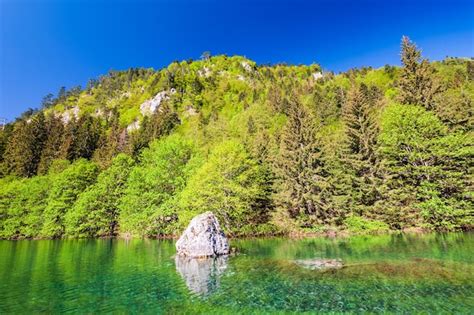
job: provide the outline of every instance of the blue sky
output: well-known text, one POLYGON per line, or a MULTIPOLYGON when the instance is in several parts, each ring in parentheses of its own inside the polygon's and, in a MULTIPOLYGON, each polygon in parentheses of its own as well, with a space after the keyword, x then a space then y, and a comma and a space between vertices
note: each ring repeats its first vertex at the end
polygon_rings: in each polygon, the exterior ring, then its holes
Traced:
POLYGON ((446 56, 474 56, 474 0, 420 1, 348 1, 344 0, 306 1, 258 1, 174 1, 38 0, 0 0, 0 117, 14 118, 29 107, 38 107, 43 96, 51 92, 55 94, 61 86, 85 85, 88 79, 104 74, 111 69, 119 70, 131 67, 151 67, 158 69, 175 60, 198 58, 204 50, 214 54, 243 55, 260 63, 288 62, 309 64, 315 62, 329 70, 342 71, 352 67, 367 65, 376 67, 399 63, 399 43, 402 35, 409 35, 423 50, 424 56, 432 60, 442 59, 446 56))

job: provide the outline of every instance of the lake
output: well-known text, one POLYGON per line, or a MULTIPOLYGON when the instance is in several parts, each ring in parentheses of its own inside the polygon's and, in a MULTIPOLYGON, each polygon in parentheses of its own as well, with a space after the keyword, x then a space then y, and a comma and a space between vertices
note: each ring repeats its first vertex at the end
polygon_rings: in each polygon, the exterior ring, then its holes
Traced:
POLYGON ((362 236, 339 239, 317 238, 295 240, 282 238, 231 240, 231 246, 239 249, 239 254, 226 258, 198 260, 175 258, 174 240, 66 240, 0 241, 0 313, 108 313, 263 313, 304 311, 313 312, 379 312, 414 313, 419 312, 442 313, 472 313, 474 309, 474 233, 449 233, 445 234, 362 236), (315 258, 340 259, 345 263, 345 268, 321 271, 306 269, 294 261, 315 258))

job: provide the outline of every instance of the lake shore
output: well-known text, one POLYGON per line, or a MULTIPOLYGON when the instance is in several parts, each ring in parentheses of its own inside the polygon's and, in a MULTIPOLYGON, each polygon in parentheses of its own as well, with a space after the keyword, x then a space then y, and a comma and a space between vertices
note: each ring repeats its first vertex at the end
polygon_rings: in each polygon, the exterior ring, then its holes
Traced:
MULTIPOLYGON (((366 231, 352 231, 345 229, 329 229, 325 231, 296 231, 288 232, 284 231, 272 233, 242 234, 238 235, 227 235, 228 238, 237 240, 242 239, 282 238, 294 239, 317 238, 346 238, 354 236, 374 236, 404 234, 421 234, 457 232, 469 232, 474 229, 470 228, 460 231, 437 231, 419 227, 411 227, 400 230, 366 231)), ((139 237, 124 233, 116 236, 112 236, 96 238, 82 238, 68 237, 55 239, 47 238, 25 238, 1 239, 2 240, 18 241, 23 240, 61 240, 84 239, 122 239, 126 240, 137 239, 164 240, 176 240, 181 236, 177 234, 161 235, 154 237, 139 237)))

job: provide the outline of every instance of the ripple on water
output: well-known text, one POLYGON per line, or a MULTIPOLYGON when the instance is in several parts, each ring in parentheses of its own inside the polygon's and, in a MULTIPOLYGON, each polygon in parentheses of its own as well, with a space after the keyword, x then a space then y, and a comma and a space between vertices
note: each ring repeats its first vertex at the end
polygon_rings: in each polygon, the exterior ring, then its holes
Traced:
POLYGON ((453 233, 440 235, 358 237, 331 241, 323 238, 302 240, 268 239, 234 241, 233 245, 241 250, 242 254, 227 258, 196 260, 174 257, 174 242, 168 241, 136 240, 38 241, 0 242, 0 313, 95 313, 99 312, 166 313, 200 312, 205 313, 248 313, 282 311, 431 313, 470 313, 474 307, 474 263, 472 255, 474 251, 473 233, 453 233), (331 270, 310 270, 295 264, 295 260, 315 259, 340 259, 345 263, 343 268, 331 270))

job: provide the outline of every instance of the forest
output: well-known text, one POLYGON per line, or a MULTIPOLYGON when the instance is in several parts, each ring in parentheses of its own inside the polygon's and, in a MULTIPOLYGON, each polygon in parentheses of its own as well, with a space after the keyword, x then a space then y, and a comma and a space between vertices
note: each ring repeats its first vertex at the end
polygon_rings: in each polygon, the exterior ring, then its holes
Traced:
POLYGON ((88 82, 86 87, 62 88, 55 94, 45 96, 39 109, 30 109, 0 130, 0 239, 122 237, 171 237, 179 234, 194 216, 206 211, 214 212, 229 236, 285 235, 295 233, 380 233, 413 229, 445 231, 468 230, 474 228, 473 179, 474 144, 474 59, 447 57, 442 61, 430 62, 422 56, 421 51, 409 38, 403 37, 401 43, 401 66, 367 67, 354 69, 338 74, 324 70, 318 65, 258 64, 244 57, 203 54, 199 60, 175 61, 162 70, 135 68, 124 71, 114 71, 88 82))

